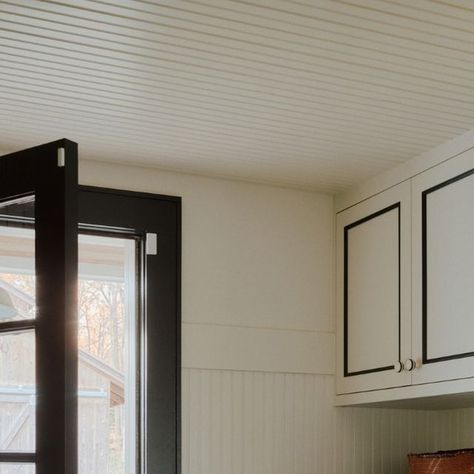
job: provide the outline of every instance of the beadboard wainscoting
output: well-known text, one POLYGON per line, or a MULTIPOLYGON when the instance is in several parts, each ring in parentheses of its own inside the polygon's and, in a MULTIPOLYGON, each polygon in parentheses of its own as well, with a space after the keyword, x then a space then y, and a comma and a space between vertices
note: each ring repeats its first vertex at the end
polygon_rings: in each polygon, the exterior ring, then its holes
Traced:
POLYGON ((182 454, 183 474, 327 474, 352 473, 363 474, 406 473, 406 453, 416 449, 418 413, 411 410, 353 408, 334 408, 334 377, 322 375, 272 373, 243 371, 183 369, 182 401, 183 417, 183 450, 182 454))
POLYGON ((421 452, 474 446, 474 409, 433 411, 369 408, 334 408, 334 377, 326 375, 269 373, 261 372, 195 369, 183 369, 182 402, 183 443, 182 460, 183 474, 400 474, 408 472, 406 456, 409 452, 421 452))
POLYGON ((447 450, 474 447, 474 408, 464 408, 462 409, 433 411, 419 413, 418 437, 425 440, 425 451, 447 450))

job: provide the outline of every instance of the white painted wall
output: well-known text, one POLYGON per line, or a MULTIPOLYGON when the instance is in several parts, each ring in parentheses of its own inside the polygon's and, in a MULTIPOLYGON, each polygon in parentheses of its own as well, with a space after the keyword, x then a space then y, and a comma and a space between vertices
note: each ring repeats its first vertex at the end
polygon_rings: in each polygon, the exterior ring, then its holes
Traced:
POLYGON ((183 240, 182 275, 183 365, 191 368, 247 370, 332 374, 334 370, 333 271, 333 200, 331 196, 282 188, 159 171, 151 169, 82 161, 80 165, 80 182, 84 184, 181 196, 183 216, 182 228, 183 240))
MULTIPOLYGON (((325 195, 267 186, 86 161, 80 162, 80 182, 84 184, 183 196, 183 474, 382 474, 406 472, 406 452, 448 446, 430 432, 431 427, 440 427, 449 414, 400 410, 333 407, 334 383, 334 329, 333 198, 325 195)), ((459 442, 474 444, 473 415, 469 413, 471 424, 467 426, 462 416, 450 425, 459 442)))

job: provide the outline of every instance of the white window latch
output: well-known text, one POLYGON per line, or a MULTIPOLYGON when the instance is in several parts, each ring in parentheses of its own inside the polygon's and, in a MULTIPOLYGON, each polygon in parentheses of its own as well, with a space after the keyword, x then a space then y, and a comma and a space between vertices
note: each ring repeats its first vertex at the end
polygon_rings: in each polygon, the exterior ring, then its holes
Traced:
POLYGON ((58 167, 65 167, 65 148, 61 147, 62 148, 58 148, 57 153, 57 159, 58 167))
POLYGON ((157 234, 155 233, 146 233, 145 245, 146 249, 146 255, 156 255, 158 254, 157 247, 157 234))

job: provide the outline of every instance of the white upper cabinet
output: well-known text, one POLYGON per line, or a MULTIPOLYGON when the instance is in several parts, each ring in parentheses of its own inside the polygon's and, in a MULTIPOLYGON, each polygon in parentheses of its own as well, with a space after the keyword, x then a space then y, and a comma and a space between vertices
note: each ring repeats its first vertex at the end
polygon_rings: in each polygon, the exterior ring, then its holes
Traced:
POLYGON ((410 183, 402 183, 337 215, 337 298, 338 366, 337 393, 347 393, 411 384, 411 374, 401 369, 402 362, 411 356, 410 275, 411 222, 410 211, 410 183))
POLYGON ((413 380, 415 384, 470 377, 474 377, 474 151, 470 151, 457 158, 435 167, 412 179, 413 209, 413 258, 412 262, 413 284, 413 335, 413 352, 421 366, 413 372, 413 380))
POLYGON ((337 404, 355 404, 411 400, 445 396, 468 396, 474 404, 474 149, 471 149, 347 209, 337 215, 337 404))

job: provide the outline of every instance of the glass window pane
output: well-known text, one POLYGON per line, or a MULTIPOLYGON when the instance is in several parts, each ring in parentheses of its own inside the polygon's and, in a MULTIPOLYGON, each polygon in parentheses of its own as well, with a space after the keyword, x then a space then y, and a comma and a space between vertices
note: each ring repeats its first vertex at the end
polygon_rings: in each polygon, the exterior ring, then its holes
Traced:
POLYGON ((35 234, 32 226, 34 213, 34 196, 25 199, 10 201, 0 204, 0 322, 34 318, 36 309, 35 304, 35 234))
POLYGON ((135 318, 135 245, 134 240, 93 236, 80 236, 79 243, 79 466, 79 474, 127 473, 131 474, 135 472, 135 318))
POLYGON ((21 332, 0 334, 0 451, 31 452, 35 451, 35 339, 33 330, 21 332))
POLYGON ((0 474, 35 474, 35 464, 7 463, 0 463, 0 474))

